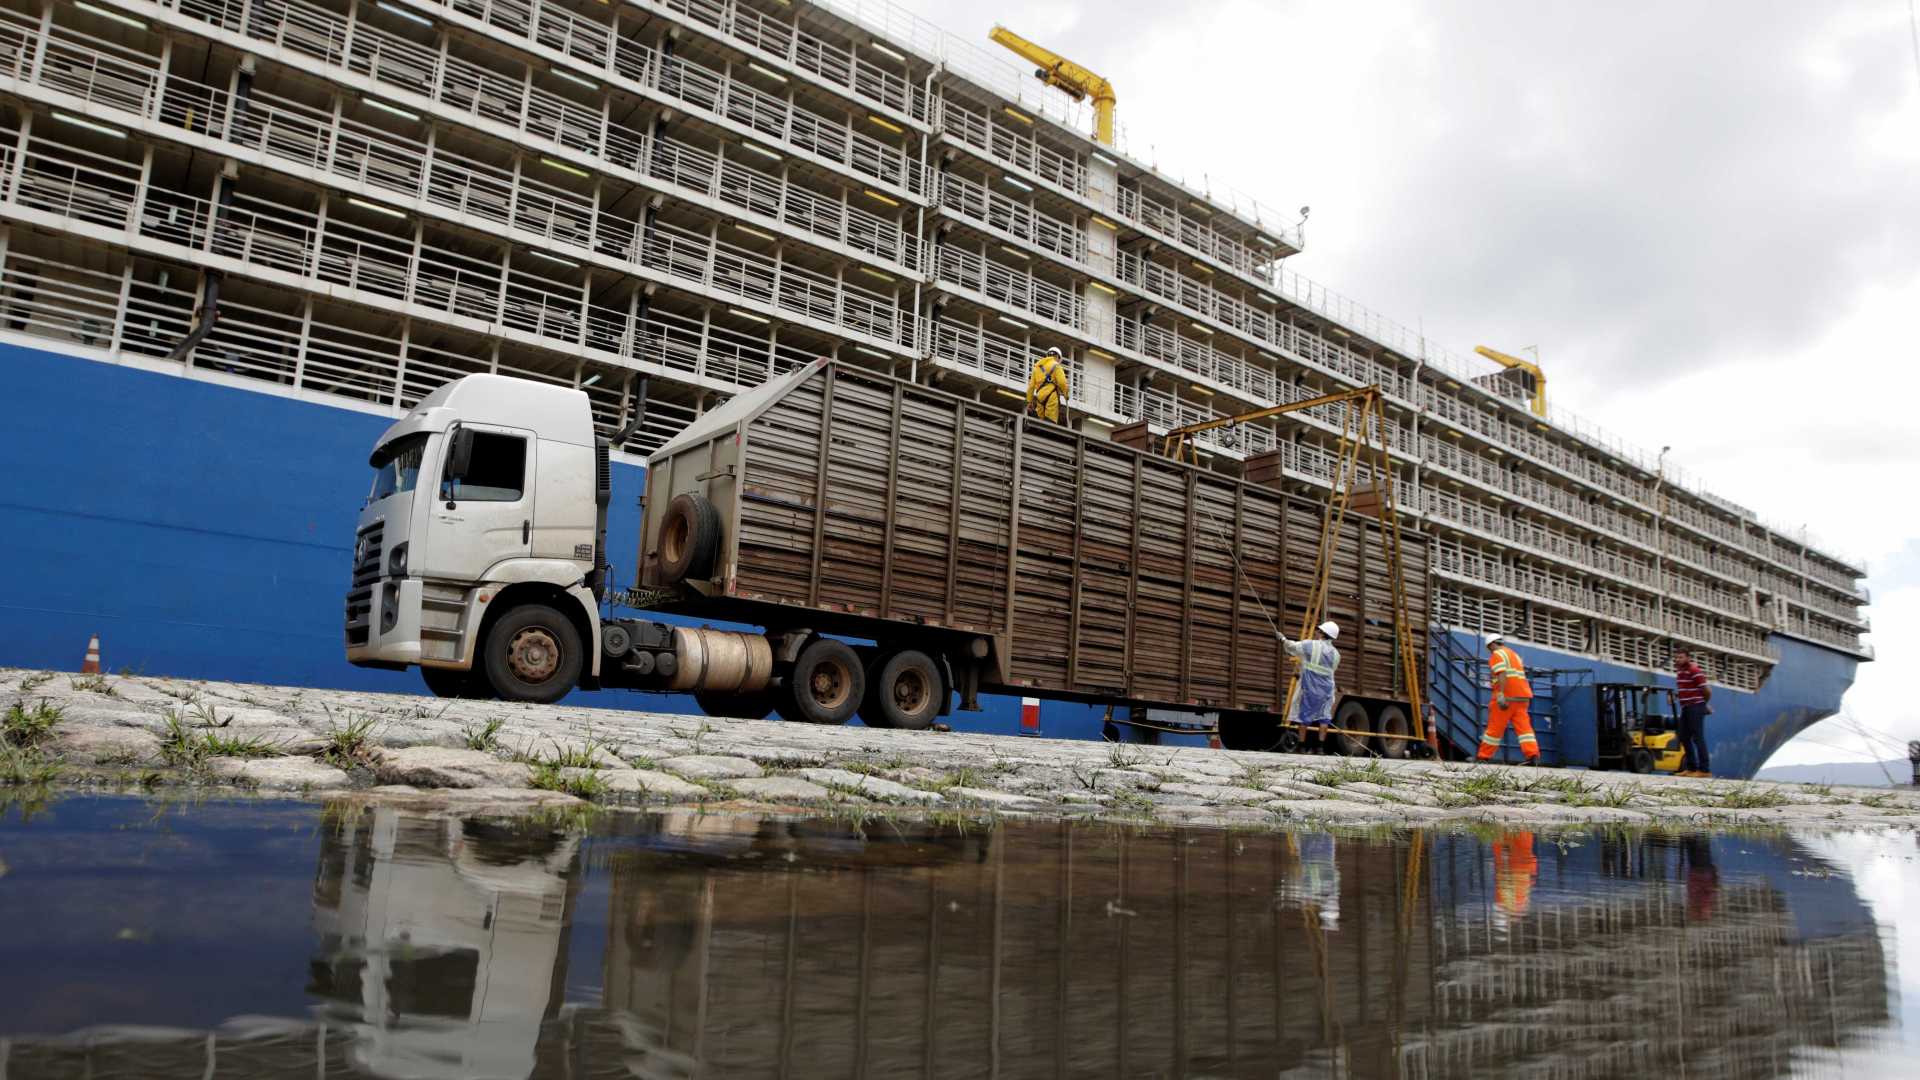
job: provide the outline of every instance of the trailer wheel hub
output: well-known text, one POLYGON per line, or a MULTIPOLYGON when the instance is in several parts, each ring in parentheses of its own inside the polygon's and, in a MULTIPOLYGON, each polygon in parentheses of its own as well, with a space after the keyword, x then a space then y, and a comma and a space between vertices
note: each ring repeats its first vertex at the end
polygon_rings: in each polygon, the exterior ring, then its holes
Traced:
POLYGON ((508 660, 513 674, 529 683, 542 683, 552 676, 559 664, 560 649, 553 635, 543 627, 528 627, 515 634, 509 645, 508 660))
POLYGON ((929 696, 929 689, 923 674, 915 669, 903 672, 895 681, 892 690, 893 701, 899 711, 910 716, 918 714, 925 705, 929 696))
POLYGON ((809 682, 809 692, 816 703, 827 710, 837 708, 846 700, 850 690, 850 673, 837 664, 824 662, 814 671, 809 682))

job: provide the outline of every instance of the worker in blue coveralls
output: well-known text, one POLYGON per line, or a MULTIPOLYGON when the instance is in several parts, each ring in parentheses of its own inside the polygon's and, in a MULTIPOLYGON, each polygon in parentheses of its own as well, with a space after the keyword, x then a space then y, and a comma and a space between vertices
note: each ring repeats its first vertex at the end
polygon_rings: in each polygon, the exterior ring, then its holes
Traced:
POLYGON ((1298 683, 1289 711, 1288 722, 1301 725, 1304 748, 1307 753, 1327 753, 1326 733, 1331 724, 1336 693, 1335 676, 1341 656, 1334 644, 1340 633, 1338 625, 1328 620, 1317 627, 1320 637, 1299 641, 1288 639, 1282 632, 1277 635, 1284 647, 1298 661, 1298 683))

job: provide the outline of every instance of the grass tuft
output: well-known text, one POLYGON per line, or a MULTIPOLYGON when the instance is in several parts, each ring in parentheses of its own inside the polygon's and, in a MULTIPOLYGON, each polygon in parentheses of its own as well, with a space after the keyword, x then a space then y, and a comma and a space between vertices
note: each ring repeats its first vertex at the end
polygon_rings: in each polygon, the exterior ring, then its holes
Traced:
POLYGON ((467 749, 490 752, 496 750, 499 745, 498 734, 504 723, 502 718, 494 717, 487 720, 484 725, 477 727, 470 725, 462 729, 462 735, 467 749))
POLYGON ((606 781, 593 771, 568 776, 562 770, 569 767, 550 762, 542 762, 534 765, 529 778, 529 785, 537 789, 562 792, 592 801, 603 799, 609 790, 606 781))
POLYGON ((337 723, 328 734, 326 744, 320 754, 321 760, 340 768, 348 768, 364 760, 379 726, 377 718, 373 716, 349 716, 344 724, 337 723))
POLYGON ((608 744, 600 740, 589 730, 579 745, 562 745, 556 740, 550 740, 554 751, 536 759, 536 764, 550 764, 564 768, 598 769, 604 767, 606 760, 615 756, 608 744))
POLYGON ((1397 780, 1376 760, 1369 760, 1364 766, 1346 762, 1327 768, 1316 770, 1305 778, 1310 782, 1328 787, 1338 787, 1346 783, 1361 782, 1373 783, 1385 787, 1393 786, 1397 780))
POLYGON ((111 685, 105 675, 98 673, 69 676, 70 688, 77 691, 95 693, 110 697, 117 697, 117 692, 111 685))
POLYGON ((214 757, 269 757, 281 755, 279 747, 260 738, 225 734, 195 727, 178 709, 167 714, 160 748, 163 758, 172 765, 197 769, 214 757))
POLYGON ((1728 808, 1741 809, 1770 808, 1784 805, 1790 801, 1784 794, 1772 789, 1741 785, 1726 791, 1718 804, 1728 808))
POLYGON ((61 708, 43 700, 31 703, 21 700, 9 706, 0 724, 0 738, 18 748, 30 748, 42 740, 63 720, 63 712, 61 708))
POLYGON ((954 788, 977 788, 983 785, 983 776, 979 771, 971 767, 961 767, 945 774, 927 786, 932 790, 943 793, 954 788))
POLYGON ((16 746, 0 742, 0 786, 37 786, 49 784, 59 777, 61 770, 60 764, 44 756, 37 748, 26 746, 16 746))

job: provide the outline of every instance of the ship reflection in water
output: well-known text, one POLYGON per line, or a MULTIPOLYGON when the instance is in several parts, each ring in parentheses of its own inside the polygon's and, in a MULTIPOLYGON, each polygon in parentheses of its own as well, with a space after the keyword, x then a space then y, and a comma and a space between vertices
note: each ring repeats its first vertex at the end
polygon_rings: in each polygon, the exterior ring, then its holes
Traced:
POLYGON ((437 817, 392 810, 212 804, 159 816, 138 802, 75 798, 1 824, 0 1077, 97 1076, 681 1077, 686 1076, 1673 1076, 1908 1075, 1915 1035, 1900 1024, 1891 912, 1863 900, 1855 876, 1917 882, 1912 838, 1805 839, 1607 834, 1407 833, 1376 839, 1000 821, 994 825, 775 819, 691 812, 602 817, 588 824, 437 817))

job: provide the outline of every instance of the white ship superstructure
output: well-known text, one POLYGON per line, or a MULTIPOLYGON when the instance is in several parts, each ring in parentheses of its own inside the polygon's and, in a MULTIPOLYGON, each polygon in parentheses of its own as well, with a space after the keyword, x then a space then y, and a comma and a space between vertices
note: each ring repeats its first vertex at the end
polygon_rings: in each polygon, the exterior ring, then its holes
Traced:
MULTIPOLYGON (((1162 428, 1376 382, 1386 390, 1402 507, 1437 538, 1435 619, 1637 667, 1664 668, 1671 643, 1694 647, 1721 684, 1751 690, 1767 679, 1780 633, 1865 659, 1862 568, 1775 527, 1566 414, 1533 415, 1511 374, 1449 354, 1282 267, 1304 244, 1292 219, 1235 194, 1192 188, 1086 136, 1066 101, 995 57, 884 3, 475 0, 0 0, 0 335, 21 344, 371 411, 401 412, 449 378, 487 370, 586 388, 607 431, 626 423, 641 376, 649 378, 647 422, 622 449, 636 461, 705 409, 794 365, 828 354, 1013 407, 1035 353, 1058 345, 1073 367, 1075 420, 1090 431, 1144 419, 1162 428)), ((1220 463, 1278 447, 1293 485, 1327 486, 1343 417, 1326 409, 1213 433, 1201 445, 1220 463)))

